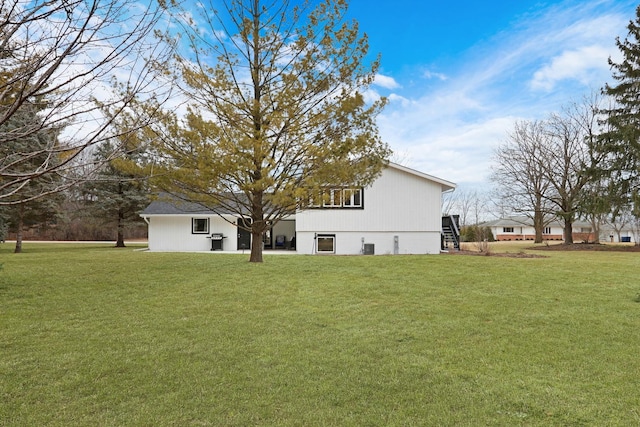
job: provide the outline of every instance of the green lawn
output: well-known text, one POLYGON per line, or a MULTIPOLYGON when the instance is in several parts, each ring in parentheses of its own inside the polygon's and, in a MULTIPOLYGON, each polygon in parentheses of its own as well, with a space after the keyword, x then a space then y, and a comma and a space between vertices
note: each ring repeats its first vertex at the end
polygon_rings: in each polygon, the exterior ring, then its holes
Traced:
POLYGON ((640 424, 640 282, 640 254, 600 252, 545 252, 546 258, 512 258, 477 256, 362 256, 344 257, 265 255, 264 265, 248 264, 248 255, 204 254, 159 254, 88 244, 24 244, 25 254, 12 254, 11 244, 0 245, 0 415, 1 426, 195 426, 204 425, 227 426, 433 426, 589 425, 627 426, 640 424))

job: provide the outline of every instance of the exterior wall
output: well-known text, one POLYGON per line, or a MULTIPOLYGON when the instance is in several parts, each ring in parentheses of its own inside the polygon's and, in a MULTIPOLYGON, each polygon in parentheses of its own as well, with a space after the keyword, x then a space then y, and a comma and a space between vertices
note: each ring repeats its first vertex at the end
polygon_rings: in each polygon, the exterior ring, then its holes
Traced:
MULTIPOLYGON (((395 236, 398 240, 397 254, 436 254, 440 252, 440 232, 342 232, 320 231, 316 234, 335 234, 335 254, 342 255, 358 255, 363 253, 363 244, 374 244, 374 255, 387 255, 396 254, 395 245, 395 236)), ((309 232, 298 232, 296 249, 298 254, 315 254, 315 233, 309 232)))
POLYGON ((222 233, 226 237, 223 241, 223 250, 236 250, 237 246, 237 228, 217 216, 189 215, 155 215, 148 218, 149 224, 148 231, 148 245, 150 251, 178 252, 199 251, 207 251, 211 250, 211 241, 210 237, 212 233, 222 233), (209 233, 205 234, 192 234, 192 218, 209 218, 209 233))
POLYGON ((363 190, 363 209, 310 209, 296 214, 297 250, 301 253, 313 253, 315 234, 336 234, 336 254, 361 254, 363 237, 365 242, 375 244, 375 254, 394 253, 393 236, 400 236, 400 248, 398 253, 439 253, 441 241, 441 202, 442 186, 437 183, 394 168, 387 168, 371 186, 363 190))

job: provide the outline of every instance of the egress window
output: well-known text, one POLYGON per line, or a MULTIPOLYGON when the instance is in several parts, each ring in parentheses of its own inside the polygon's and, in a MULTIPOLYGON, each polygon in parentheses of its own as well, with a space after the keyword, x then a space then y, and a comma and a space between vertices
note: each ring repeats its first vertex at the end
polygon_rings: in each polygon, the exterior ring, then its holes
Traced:
POLYGON ((323 235, 321 234, 317 236, 317 253, 335 253, 335 235, 331 234, 323 235))
POLYGON ((209 232, 209 218, 192 218, 192 234, 208 234, 209 232))

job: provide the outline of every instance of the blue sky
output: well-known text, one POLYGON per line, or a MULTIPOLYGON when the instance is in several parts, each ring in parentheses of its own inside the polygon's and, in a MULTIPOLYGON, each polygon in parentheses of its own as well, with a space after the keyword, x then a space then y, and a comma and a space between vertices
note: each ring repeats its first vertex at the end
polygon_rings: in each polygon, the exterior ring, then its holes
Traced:
POLYGON ((447 2, 428 0, 395 0, 391 2, 373 2, 369 0, 350 0, 350 16, 356 19, 369 37, 371 51, 383 56, 377 84, 371 88, 375 93, 389 97, 390 102, 378 121, 382 137, 396 151, 395 160, 405 165, 459 184, 460 189, 486 189, 493 150, 505 140, 515 121, 543 118, 570 102, 579 100, 611 80, 611 71, 607 62, 609 55, 615 60, 621 57, 615 45, 616 36, 626 37, 628 20, 634 19, 638 0, 592 0, 538 1, 516 0, 463 0, 447 2))

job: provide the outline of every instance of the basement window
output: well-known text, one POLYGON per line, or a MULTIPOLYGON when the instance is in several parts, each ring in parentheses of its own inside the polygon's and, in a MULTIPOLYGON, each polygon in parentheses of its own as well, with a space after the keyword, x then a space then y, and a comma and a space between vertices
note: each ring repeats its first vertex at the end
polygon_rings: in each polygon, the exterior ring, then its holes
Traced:
POLYGON ((209 232, 209 218, 192 218, 192 234, 208 234, 209 232))
POLYGON ((317 236, 317 253, 329 253, 327 254, 335 253, 335 234, 321 234, 317 236))

